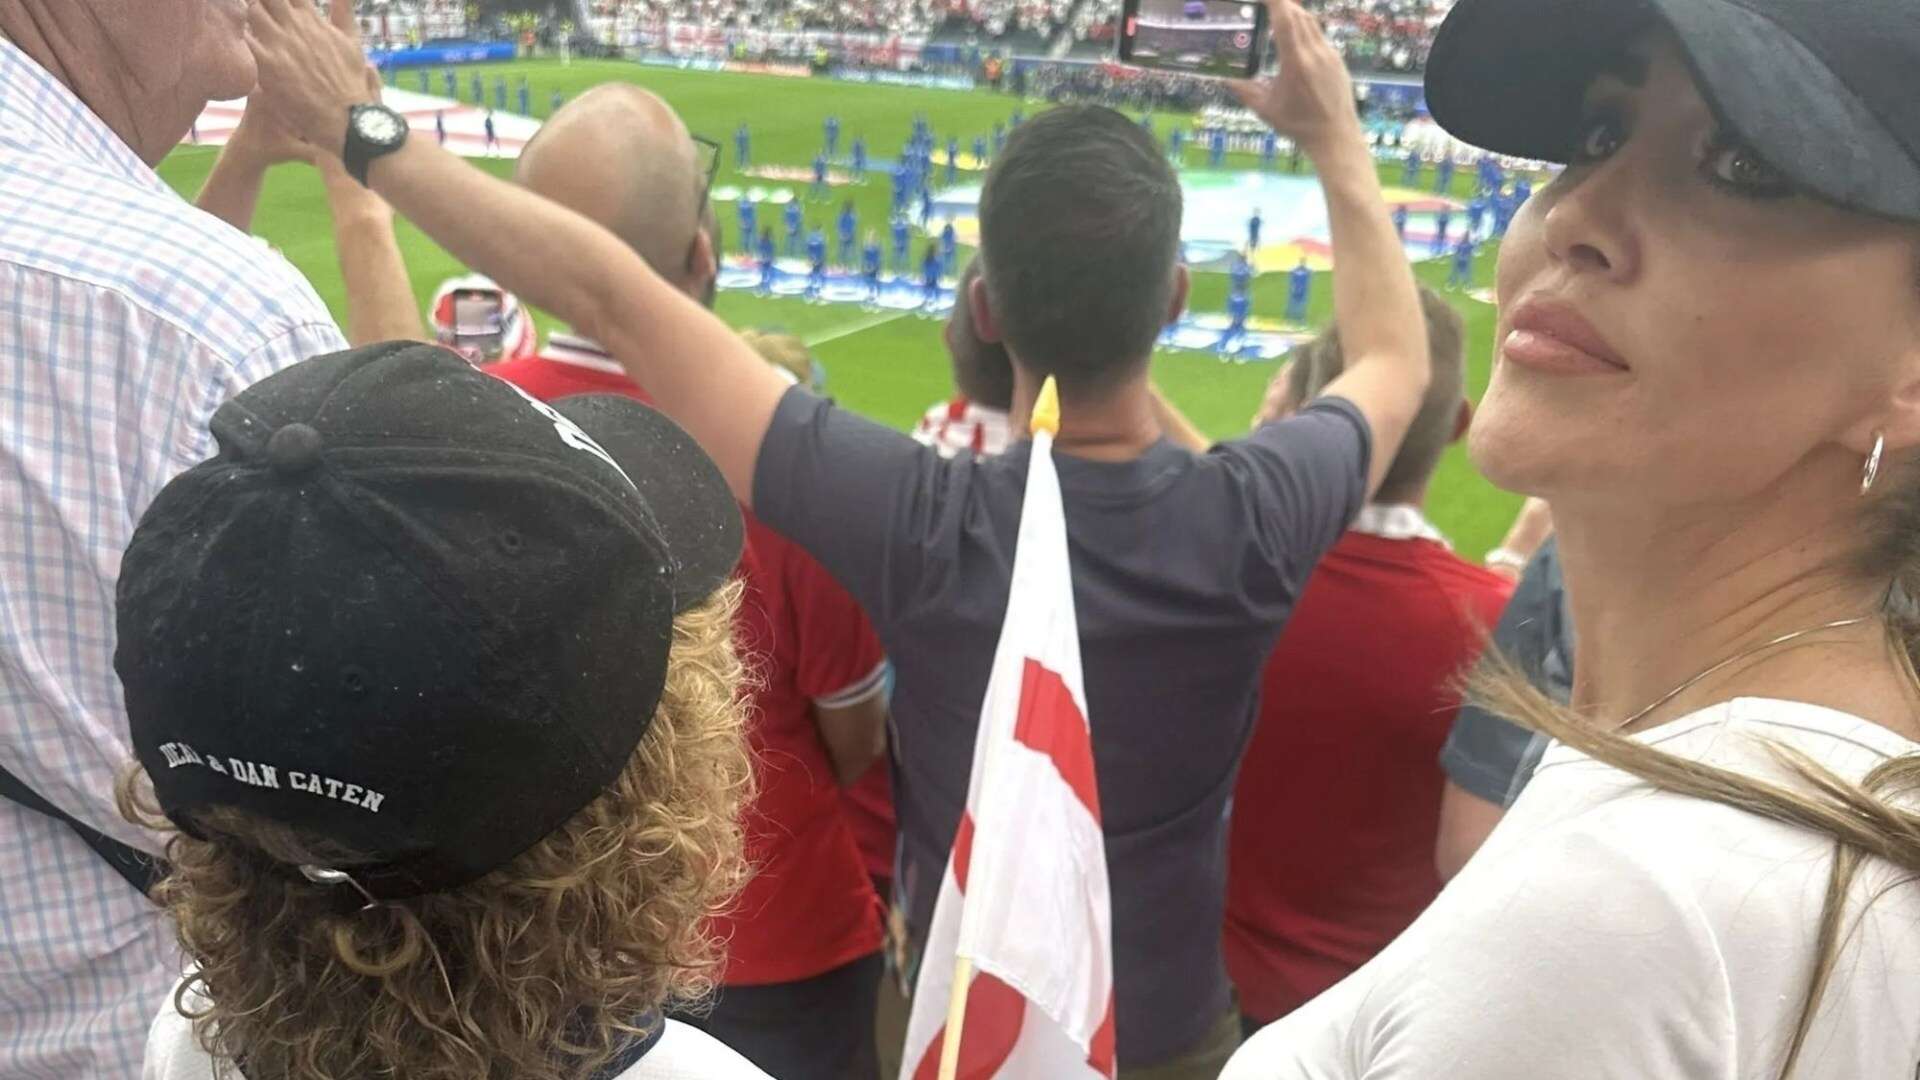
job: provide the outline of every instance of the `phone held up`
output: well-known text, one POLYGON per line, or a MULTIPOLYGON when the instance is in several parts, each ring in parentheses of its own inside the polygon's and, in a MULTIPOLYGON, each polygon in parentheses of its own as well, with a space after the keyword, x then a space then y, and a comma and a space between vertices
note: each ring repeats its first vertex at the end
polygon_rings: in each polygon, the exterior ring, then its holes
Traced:
POLYGON ((1236 0, 1124 0, 1117 50, 1121 64, 1206 78, 1252 78, 1260 73, 1265 58, 1263 48, 1268 39, 1267 11, 1263 3, 1236 0))

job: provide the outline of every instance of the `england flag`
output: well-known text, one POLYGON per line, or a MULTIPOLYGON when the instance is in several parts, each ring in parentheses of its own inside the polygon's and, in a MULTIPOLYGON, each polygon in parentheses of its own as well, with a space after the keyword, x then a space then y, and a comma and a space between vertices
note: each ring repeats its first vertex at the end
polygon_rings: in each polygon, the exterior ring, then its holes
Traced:
POLYGON ((982 708, 967 802, 945 873, 914 996, 901 1080, 1089 1080, 1113 1077, 1115 1070, 1110 896, 1059 483, 1050 449, 1059 422, 1057 394, 1049 378, 1034 411, 1034 438, 1007 613, 982 708))

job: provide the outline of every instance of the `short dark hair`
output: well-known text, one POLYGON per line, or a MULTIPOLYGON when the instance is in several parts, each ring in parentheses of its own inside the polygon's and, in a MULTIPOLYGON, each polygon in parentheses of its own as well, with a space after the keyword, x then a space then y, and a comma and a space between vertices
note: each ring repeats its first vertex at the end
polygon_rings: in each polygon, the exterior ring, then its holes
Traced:
POLYGON ((1177 178, 1156 142, 1121 113, 1099 106, 1062 106, 1020 125, 988 172, 980 202, 981 252, 990 300, 1003 337, 1020 363, 1038 376, 1054 375, 1067 396, 1096 395, 1144 367, 1166 319, 1175 283, 1183 200, 1177 178))
POLYGON ((968 299, 971 286, 981 276, 980 261, 976 256, 963 271, 956 288, 956 300, 950 320, 951 330, 947 337, 956 389, 970 400, 985 407, 1002 410, 1011 410, 1013 394, 1013 375, 1009 356, 1003 344, 982 341, 974 330, 968 299))
MULTIPOLYGON (((1432 374, 1427 393, 1398 453, 1380 484, 1381 501, 1405 500, 1428 483, 1454 433, 1460 403, 1465 399, 1464 368, 1464 319, 1438 292, 1422 285, 1420 298, 1429 341, 1432 374)), ((1302 404, 1322 391, 1344 371, 1344 355, 1336 326, 1301 350, 1302 360, 1311 359, 1311 369, 1303 392, 1294 399, 1302 404)))

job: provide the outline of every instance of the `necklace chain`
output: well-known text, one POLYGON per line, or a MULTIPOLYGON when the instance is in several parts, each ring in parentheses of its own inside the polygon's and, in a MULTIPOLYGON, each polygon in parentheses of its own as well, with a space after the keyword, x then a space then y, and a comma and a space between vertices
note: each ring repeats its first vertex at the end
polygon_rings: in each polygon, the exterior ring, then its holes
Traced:
POLYGON ((1835 621, 1785 634, 1755 646, 1717 663, 1690 678, 1614 727, 1613 732, 1623 731, 1705 679, 1731 665, 1765 651, 1817 633, 1858 625, 1873 619, 1873 614, 1835 621))

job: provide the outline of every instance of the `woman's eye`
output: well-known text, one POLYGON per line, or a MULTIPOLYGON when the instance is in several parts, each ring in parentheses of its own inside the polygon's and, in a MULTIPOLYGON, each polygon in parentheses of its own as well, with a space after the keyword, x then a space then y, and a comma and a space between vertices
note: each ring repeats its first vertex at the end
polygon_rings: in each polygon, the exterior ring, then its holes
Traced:
POLYGON ((1619 149, 1624 137, 1622 126, 1617 117, 1601 116, 1592 118, 1587 121, 1571 155, 1571 163, 1578 164, 1596 162, 1609 157, 1619 149))
POLYGON ((1770 197, 1791 194, 1792 186, 1785 176, 1750 148, 1738 143, 1717 138, 1707 151, 1704 167, 1710 179, 1719 185, 1739 194, 1770 197))

